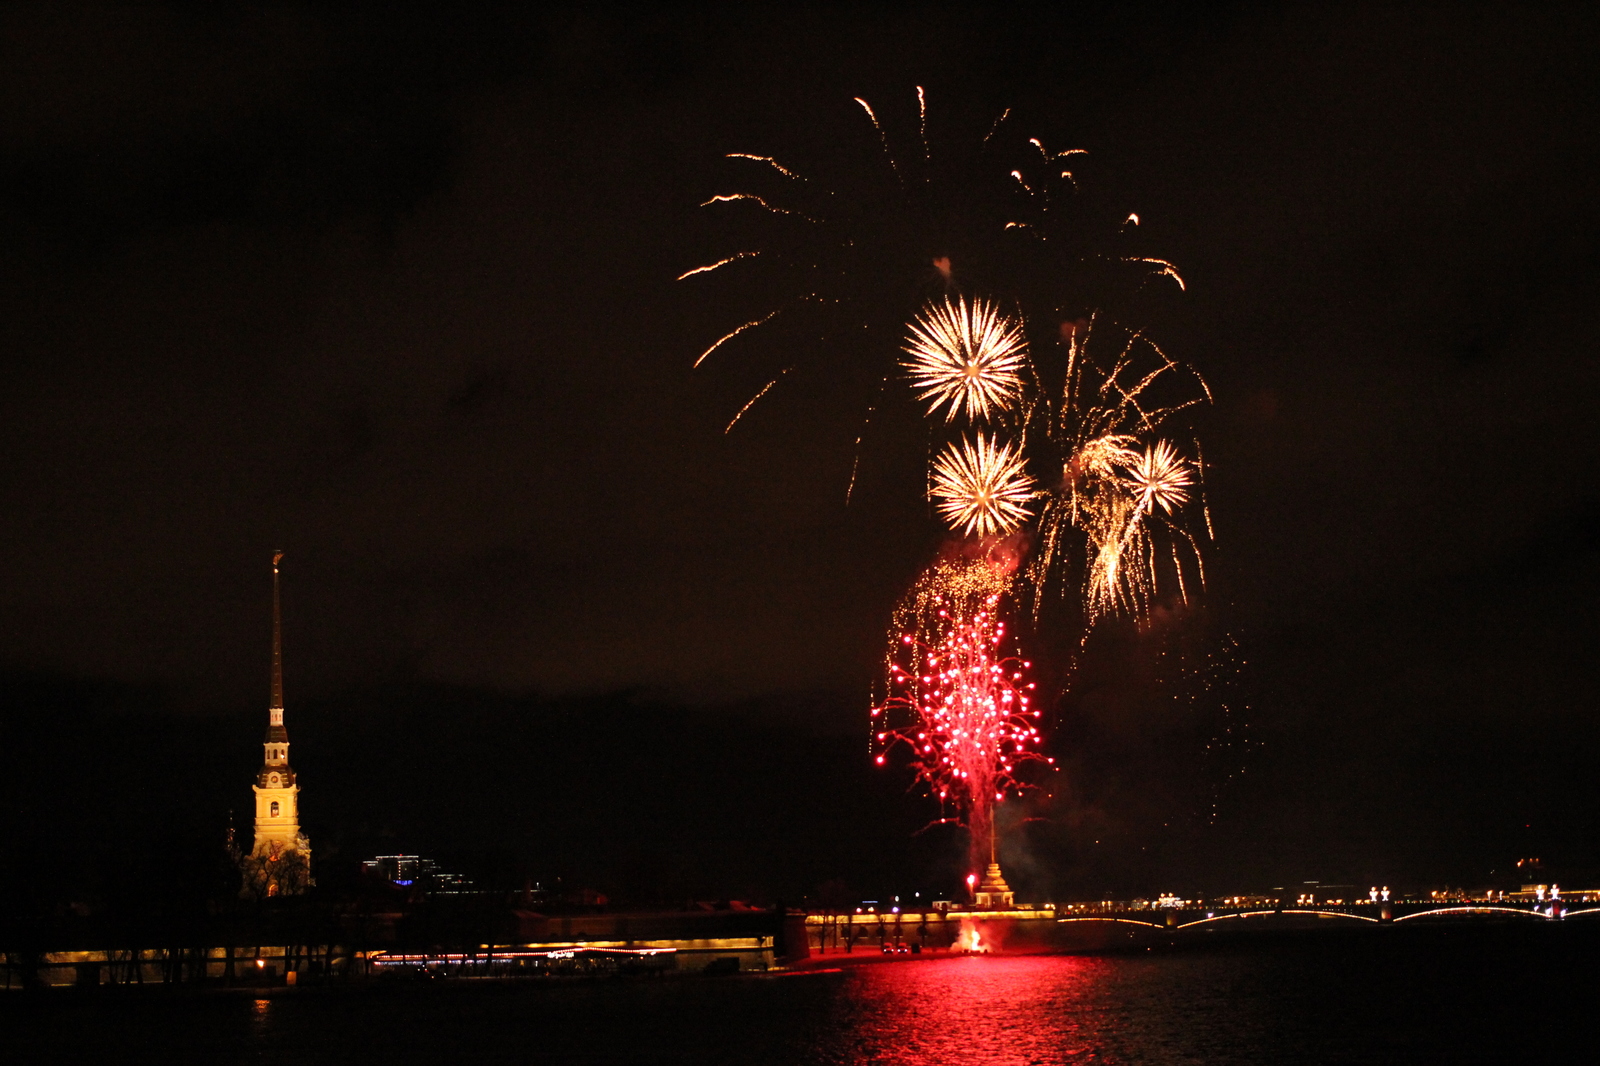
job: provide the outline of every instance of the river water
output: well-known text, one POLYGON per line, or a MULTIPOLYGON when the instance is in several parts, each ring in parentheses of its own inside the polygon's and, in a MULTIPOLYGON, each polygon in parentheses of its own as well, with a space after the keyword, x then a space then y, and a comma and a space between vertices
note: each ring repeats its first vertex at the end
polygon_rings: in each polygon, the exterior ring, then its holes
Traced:
POLYGON ((1318 934, 1234 940, 1184 950, 1108 956, 1037 956, 919 959, 782 975, 478 983, 445 981, 357 991, 300 989, 263 998, 248 993, 66 992, 0 998, 1 1046, 8 1062, 335 1063, 765 1063, 999 1066, 1066 1063, 1505 1063, 1594 1060, 1593 1016, 1600 1003, 1600 928, 1593 928, 1520 927, 1384 930, 1365 935, 1318 934))

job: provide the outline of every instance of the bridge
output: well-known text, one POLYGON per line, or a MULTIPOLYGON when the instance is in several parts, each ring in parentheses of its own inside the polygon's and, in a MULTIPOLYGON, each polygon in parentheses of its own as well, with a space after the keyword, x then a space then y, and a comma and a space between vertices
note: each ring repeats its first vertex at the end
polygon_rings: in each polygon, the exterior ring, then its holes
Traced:
POLYGON ((858 909, 854 912, 811 912, 804 918, 810 956, 814 958, 858 953, 937 952, 963 950, 963 929, 977 930, 980 942, 1003 950, 1110 950, 1210 933, 1406 926, 1468 921, 1538 923, 1591 920, 1600 928, 1600 895, 1599 891, 1563 899, 1467 898, 1462 897, 1321 903, 1246 897, 1219 900, 1099 901, 994 909, 945 905, 935 908, 858 909))
POLYGON ((1272 901, 1241 903, 1215 902, 1196 905, 1184 900, 1177 905, 1155 907, 1138 903, 1068 904, 1060 909, 1056 922, 1112 922, 1155 929, 1174 930, 1256 919, 1303 919, 1355 923, 1386 924, 1425 920, 1448 920, 1466 918, 1548 921, 1600 916, 1600 899, 1579 898, 1570 900, 1436 899, 1344 903, 1291 903, 1272 901))

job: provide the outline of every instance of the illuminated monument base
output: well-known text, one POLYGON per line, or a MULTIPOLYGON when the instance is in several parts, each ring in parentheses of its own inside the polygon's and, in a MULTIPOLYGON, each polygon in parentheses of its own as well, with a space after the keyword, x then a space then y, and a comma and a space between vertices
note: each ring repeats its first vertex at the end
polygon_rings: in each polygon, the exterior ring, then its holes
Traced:
POLYGON ((1014 896, 1003 876, 1000 865, 996 862, 991 862, 974 892, 974 907, 986 910, 1014 909, 1014 896))

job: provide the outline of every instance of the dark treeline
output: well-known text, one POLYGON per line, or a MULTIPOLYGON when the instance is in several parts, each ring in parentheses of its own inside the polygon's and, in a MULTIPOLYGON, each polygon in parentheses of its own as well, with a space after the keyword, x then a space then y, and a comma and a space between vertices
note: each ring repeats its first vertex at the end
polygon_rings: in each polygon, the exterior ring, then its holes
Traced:
MULTIPOLYGON (((556 701, 501 696, 437 687, 409 686, 363 692, 289 709, 291 760, 302 784, 302 823, 311 838, 318 895, 345 895, 361 890, 360 861, 377 854, 419 853, 495 894, 522 894, 537 884, 549 899, 598 893, 623 906, 676 907, 692 901, 847 900, 882 893, 955 891, 963 846, 953 829, 917 834, 931 811, 901 793, 904 782, 875 771, 863 755, 865 737, 806 727, 804 705, 693 711, 623 695, 556 701)), ((0 723, 7 763, 0 795, 0 829, 9 843, 0 856, 0 909, 9 914, 154 915, 203 911, 237 895, 238 879, 225 851, 230 825, 246 851, 252 834, 251 780, 260 760, 265 716, 207 716, 173 711, 156 691, 35 676, 10 677, 0 693, 0 723)))

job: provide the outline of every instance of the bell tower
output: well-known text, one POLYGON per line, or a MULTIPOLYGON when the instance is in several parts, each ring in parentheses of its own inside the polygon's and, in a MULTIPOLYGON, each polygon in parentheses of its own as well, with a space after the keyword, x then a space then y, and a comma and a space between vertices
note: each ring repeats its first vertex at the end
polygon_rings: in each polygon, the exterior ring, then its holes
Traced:
POLYGON ((281 640, 280 567, 284 554, 280 551, 273 556, 272 652, 271 657, 271 702, 264 748, 264 761, 256 777, 254 843, 251 859, 261 872, 265 895, 294 894, 304 890, 309 881, 310 844, 298 825, 298 788, 295 773, 288 761, 289 742, 284 722, 281 640))

